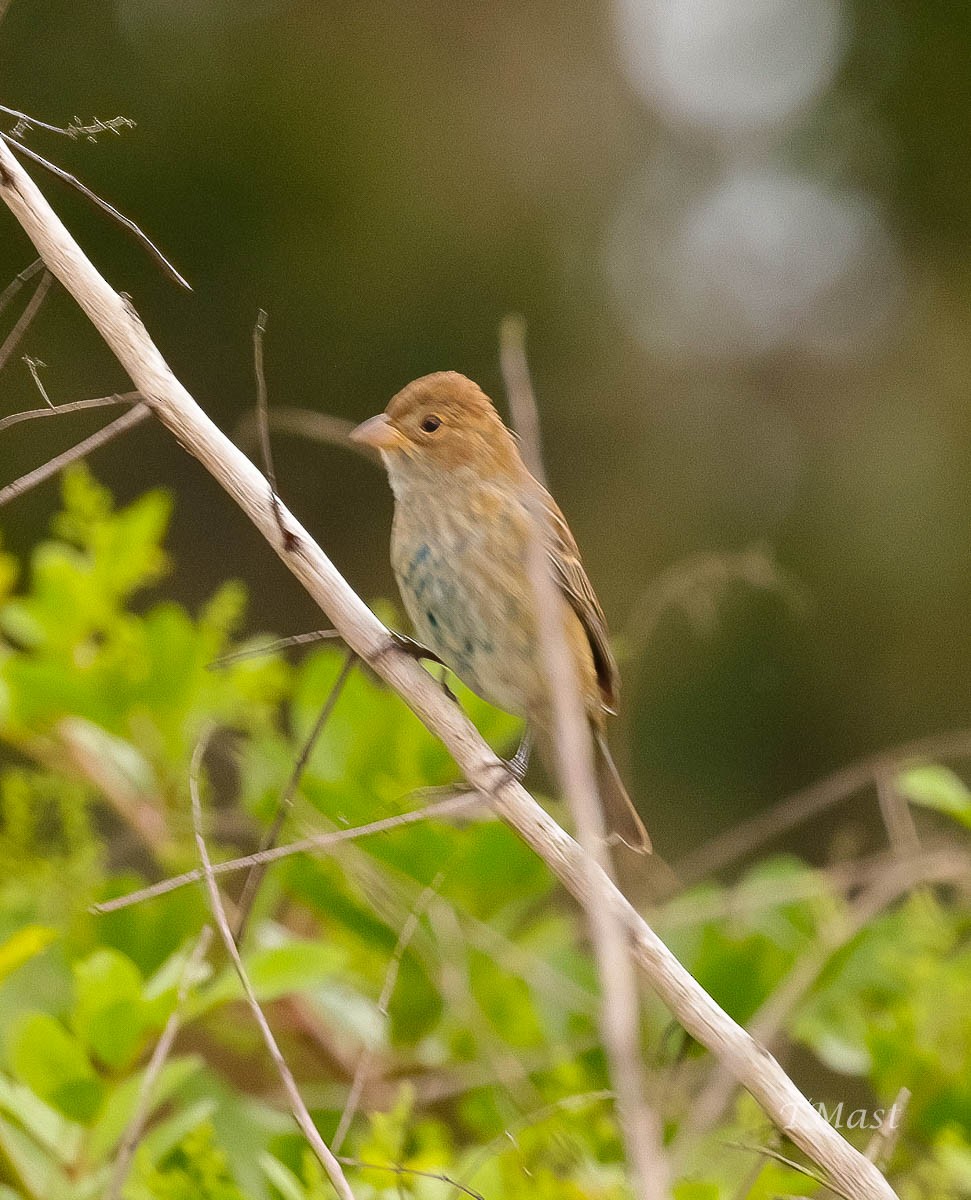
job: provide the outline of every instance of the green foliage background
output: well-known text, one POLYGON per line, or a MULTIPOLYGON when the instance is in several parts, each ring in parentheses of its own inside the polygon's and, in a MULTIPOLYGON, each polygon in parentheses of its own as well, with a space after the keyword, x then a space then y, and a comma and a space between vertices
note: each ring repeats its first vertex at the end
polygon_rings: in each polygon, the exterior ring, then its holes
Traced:
MULTIPOLYGON (((967 726, 971 623, 968 271, 971 9, 906 0, 845 0, 839 68, 816 102, 755 150, 765 166, 866 198, 886 229, 902 286, 878 336, 835 358, 784 346, 713 362, 691 344, 674 356, 634 337, 614 305, 604 260, 611 220, 633 180, 681 155, 701 173, 718 165, 724 144, 675 132, 635 96, 618 63, 613 6, 603 1, 463 4, 406 0, 12 0, 0 27, 3 102, 56 122, 127 114, 138 128, 93 144, 31 133, 29 141, 136 218, 192 279, 193 294, 177 293, 109 221, 44 177, 41 184, 111 283, 130 293, 178 375, 227 430, 253 405, 250 334, 258 307, 270 309, 267 363, 271 400, 362 419, 419 373, 456 367, 501 398, 494 331, 510 309, 526 315, 549 473, 604 603, 624 666, 624 707, 614 743, 662 853, 670 859, 834 769, 908 739, 967 726)), ((209 840, 217 857, 253 849, 342 659, 338 649, 206 667, 252 631, 312 629, 320 615, 212 481, 152 422, 98 455, 107 490, 78 470, 4 510, 0 597, 0 1200, 100 1197, 206 907, 196 887, 100 918, 89 905, 195 864, 186 796, 189 757, 203 728, 219 728, 207 761, 209 840)), ((332 1136, 362 1052, 374 1066, 345 1145, 357 1194, 454 1195, 452 1184, 396 1170, 442 1172, 488 1197, 622 1197, 620 1146, 596 1031, 595 982, 580 920, 542 868, 503 827, 481 820, 418 825, 273 867, 262 890, 246 959, 321 1130, 332 1136), (378 1004, 403 929, 416 912, 386 1013, 378 1004)), ((944 882, 911 886, 887 858, 846 886, 886 844, 873 786, 772 845, 772 852, 651 909, 658 931, 737 1020, 760 1022, 787 996, 777 1039, 787 1069, 861 1148, 902 1086, 913 1093, 888 1171, 903 1200, 971 1196, 971 1007, 968 1003, 967 787, 947 763, 901 762, 895 780, 929 852, 953 857, 944 882)), ((315 1200, 329 1191, 290 1120, 231 971, 215 951, 189 997, 186 1029, 156 1091, 151 1124, 126 1186, 128 1200, 315 1200)), ((448 758, 394 697, 356 671, 302 782, 292 836, 400 812, 455 776, 448 758)), ((741 1145, 782 1149, 750 1101, 734 1097, 710 1129, 691 1126, 714 1065, 646 999, 643 1061, 677 1166, 676 1200, 823 1195, 810 1179, 741 1145)), ((283 494, 363 595, 389 595, 387 486, 343 451, 279 437, 275 453, 283 494)), ((69 298, 55 290, 24 342, 56 402, 128 386, 69 298)), ((93 414, 4 432, 3 482, 28 470, 101 421, 93 414)), ((3 414, 39 403, 30 375, 16 356, 3 373, 3 414)), ((0 281, 13 277, 34 254, 10 221, 0 242, 0 281)), ((462 701, 497 747, 512 743, 510 723, 463 692, 462 701)))
MULTIPOLYGON (((119 509, 84 467, 65 475, 63 508, 23 569, 11 555, 0 560, 0 735, 8 751, 0 798, 0 1195, 28 1200, 79 1200, 102 1195, 150 1052, 172 1008, 189 951, 208 915, 196 886, 99 917, 90 905, 196 864, 186 801, 189 758, 205 724, 220 726, 208 760, 208 835, 223 858, 256 842, 343 657, 339 648, 315 649, 295 665, 264 654, 211 671, 245 618, 242 588, 227 583, 194 614, 165 598, 171 567, 162 545, 172 501, 156 490, 119 509)), ((360 1109, 344 1148, 359 1197, 402 1192, 437 1200, 461 1182, 485 1196, 625 1196, 620 1144, 596 1027, 595 977, 578 919, 541 864, 500 824, 483 819, 459 826, 428 821, 341 846, 333 855, 291 857, 271 869, 260 896, 245 960, 321 1131, 333 1136, 359 1056, 373 1055, 360 1109), (394 962, 398 968, 386 1013, 377 1002, 394 962), (395 951, 410 913, 415 934, 395 951)), ((913 1093, 889 1169, 903 1200, 966 1195, 971 1187, 971 1015, 967 1001, 969 911, 964 890, 901 886, 862 926, 853 926, 855 898, 795 858, 758 862, 729 889, 709 882, 661 905, 652 920, 695 975, 738 1020, 747 1021, 812 963, 785 1014, 781 1034, 795 1078, 863 1147, 902 1086, 913 1093)), ((154 1090, 151 1123, 124 1190, 128 1200, 305 1200, 330 1194, 317 1165, 280 1104, 280 1090, 229 965, 215 952, 188 995, 183 1033, 154 1090)), ((355 671, 305 772, 290 832, 355 825, 414 806, 422 789, 454 777, 447 756, 393 695, 355 671)), ((736 1096, 711 1128, 692 1129, 691 1109, 714 1068, 708 1056, 679 1036, 658 1002, 647 1000, 643 1033, 649 1094, 662 1113, 678 1174, 676 1200, 823 1194, 811 1179, 770 1159, 754 1179, 758 1145, 783 1149, 749 1099, 736 1096)), ((898 784, 956 854, 965 846, 971 799, 957 775, 934 764, 908 767, 898 784)), ((464 694, 475 720, 497 745, 512 741, 511 721, 464 694)))

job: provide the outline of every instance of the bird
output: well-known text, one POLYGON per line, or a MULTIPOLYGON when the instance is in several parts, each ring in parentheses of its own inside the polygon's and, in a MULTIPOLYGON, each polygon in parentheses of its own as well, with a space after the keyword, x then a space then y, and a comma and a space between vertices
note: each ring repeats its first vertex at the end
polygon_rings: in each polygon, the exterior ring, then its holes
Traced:
POLYGON ((559 507, 522 460, 516 435, 505 425, 492 401, 474 381, 455 371, 440 371, 418 378, 394 395, 385 411, 361 423, 349 435, 354 443, 379 451, 394 497, 390 560, 404 606, 420 643, 474 692, 493 705, 525 720, 527 733, 513 764, 523 774, 531 737, 548 769, 554 761, 553 710, 538 634, 538 614, 528 560, 531 539, 542 529, 555 583, 566 646, 574 665, 593 742, 600 795, 614 836, 642 854, 651 851, 650 838, 613 762, 606 740, 606 717, 616 711, 620 681, 602 609, 582 564, 577 544, 559 507))

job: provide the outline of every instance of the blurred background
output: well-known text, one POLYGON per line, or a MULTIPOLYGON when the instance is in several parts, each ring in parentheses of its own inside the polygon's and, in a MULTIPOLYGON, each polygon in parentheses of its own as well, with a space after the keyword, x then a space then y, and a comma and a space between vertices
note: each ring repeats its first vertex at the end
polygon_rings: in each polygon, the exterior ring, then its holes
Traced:
MULTIPOLYGON (((363 419, 414 376, 447 367, 469 374, 501 401, 496 328, 510 310, 525 315, 551 485, 575 531, 624 658, 625 702, 613 741, 662 851, 670 857, 857 757, 917 736, 965 726, 971 673, 971 406, 967 312, 971 289, 971 8, 903 0, 595 0, 475 3, 159 0, 14 0, 0 32, 4 102, 54 123, 127 115, 138 127, 90 144, 33 132, 28 140, 137 220, 192 281, 192 295, 177 290, 123 233, 58 182, 33 174, 113 286, 129 292, 172 367, 215 420, 230 430, 254 404, 251 333, 258 307, 268 309, 267 374, 271 402, 363 419)), ((291 633, 317 627, 320 615, 231 504, 162 430, 146 426, 99 453, 92 467, 124 500, 162 482, 178 496, 168 592, 197 605, 228 575, 249 583, 252 627, 291 633)), ((391 501, 383 475, 346 451, 279 435, 274 441, 281 493, 357 589, 371 599, 395 594, 387 556, 391 501)), ((122 374, 66 295, 53 294, 20 352, 36 356, 54 403, 126 388, 122 374)), ((105 422, 97 414, 23 425, 2 436, 3 483, 105 422)), ((52 483, 3 512, 3 544, 23 554, 46 529, 57 495, 52 483)), ((0 377, 2 415, 41 402, 19 355, 0 377)), ((2 217, 0 279, 10 279, 34 257, 18 227, 2 217)), ((818 825, 789 842, 813 858, 827 852, 831 827, 818 825)), ((862 845, 872 834, 868 806, 840 815, 862 845)))

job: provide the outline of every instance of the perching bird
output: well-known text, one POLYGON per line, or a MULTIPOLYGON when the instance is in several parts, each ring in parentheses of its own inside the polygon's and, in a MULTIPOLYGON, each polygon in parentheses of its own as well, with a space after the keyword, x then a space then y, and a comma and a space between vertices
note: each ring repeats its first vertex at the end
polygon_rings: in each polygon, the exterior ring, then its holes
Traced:
POLYGON ((385 411, 356 427, 350 438, 380 451, 395 498, 390 558, 404 604, 419 639, 472 690, 501 709, 524 718, 546 764, 552 764, 552 709, 539 643, 534 589, 527 565, 528 549, 537 524, 529 506, 540 506, 546 517, 548 550, 560 596, 566 643, 573 657, 595 746, 601 796, 614 831, 635 849, 650 850, 650 840, 609 755, 604 730, 606 715, 615 709, 619 681, 603 613, 581 562, 576 543, 555 501, 523 464, 515 437, 503 423, 491 401, 474 382, 455 372, 439 372, 415 380, 394 396, 385 411))

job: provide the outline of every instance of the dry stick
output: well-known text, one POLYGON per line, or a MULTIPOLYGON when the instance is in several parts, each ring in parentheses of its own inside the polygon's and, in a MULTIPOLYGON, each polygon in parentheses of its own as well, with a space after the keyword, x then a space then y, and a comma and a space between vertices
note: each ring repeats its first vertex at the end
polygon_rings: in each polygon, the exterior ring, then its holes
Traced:
MULTIPOLYGON (((299 436, 321 443, 334 446, 359 454, 377 465, 380 461, 379 453, 361 443, 349 441, 349 434, 355 427, 355 423, 349 420, 310 410, 292 407, 270 409, 267 415, 269 427, 276 432, 299 436)), ((247 413, 239 422, 234 431, 235 439, 245 445, 258 441, 261 434, 259 430, 259 413, 247 413)))
MULTIPOLYGON (((601 994, 600 1027, 608 1061, 634 1194, 645 1200, 662 1200, 669 1195, 670 1173, 664 1152, 661 1122, 644 1097, 640 1041, 640 1013, 639 994, 624 921, 618 913, 592 899, 584 906, 596 960, 601 994)), ((548 551, 549 525, 537 496, 528 495, 533 531, 527 551, 538 620, 538 640, 552 705, 559 780, 570 808, 588 871, 612 873, 604 817, 597 786, 589 724, 561 614, 564 604, 552 575, 548 551)), ((501 360, 511 411, 526 422, 519 429, 526 461, 535 476, 541 457, 538 441, 539 425, 524 346, 522 322, 514 318, 503 323, 501 334, 501 360)))
POLYGON ((0 420, 0 433, 10 427, 26 421, 63 415, 85 410, 133 403, 141 399, 140 394, 136 391, 129 392, 65 403, 56 406, 33 409, 11 414, 0 420))
POLYGON ((758 1155, 786 1166, 830 1190, 844 1200, 856 1200, 855 1195, 844 1191, 836 1187, 816 1172, 771 1148, 743 1142, 724 1142, 726 1146, 758 1155))
POLYGON ((20 317, 0 347, 0 369, 1 371, 29 328, 45 299, 53 281, 53 277, 50 272, 45 270, 31 298, 20 317))
POLYGON ((484 1196, 443 1173, 426 1171, 407 1167, 399 1164, 378 1164, 344 1156, 338 1156, 338 1161, 343 1165, 353 1166, 360 1169, 388 1172, 396 1175, 430 1179, 448 1184, 475 1200, 484 1200, 484 1196))
POLYGON ((188 282, 155 244, 141 229, 138 225, 84 184, 78 178, 27 147, 22 143, 4 134, 0 134, 0 139, 8 149, 24 155, 65 183, 79 192, 95 206, 106 213, 131 234, 145 247, 173 280, 188 291, 193 290, 188 282))
POLYGON ((889 1111, 885 1116, 879 1127, 874 1133, 866 1149, 866 1156, 877 1165, 889 1163, 902 1131, 905 1116, 912 1094, 908 1088, 901 1087, 889 1111))
POLYGON ((914 816, 909 804, 896 785, 893 771, 884 768, 875 772, 875 782, 880 811, 889 842, 895 855, 905 860, 919 855, 922 848, 914 816))
POLYGON ((290 636, 237 651, 221 657, 208 664, 209 670, 220 670, 240 662, 278 652, 283 649, 324 640, 340 639, 340 633, 334 629, 326 629, 290 636))
POLYGON ((102 1200, 116 1200, 120 1196, 135 1152, 150 1114, 152 1093, 180 1029, 187 999, 198 969, 207 954, 212 934, 212 926, 206 925, 199 935, 181 973, 174 1007, 157 1042, 143 1076, 134 1110, 121 1140, 108 1186, 102 1200))
POLYGON ((211 911, 226 950, 232 961, 249 1005, 288 1097, 295 1120, 320 1161, 335 1190, 343 1200, 354 1200, 354 1196, 340 1165, 320 1135, 303 1101, 292 1074, 282 1054, 257 998, 235 942, 218 888, 202 830, 202 814, 199 783, 199 774, 211 731, 207 731, 200 739, 193 754, 190 770, 190 797, 195 838, 204 873, 211 911))
MULTIPOLYGON (((389 1006, 397 981, 403 956, 417 929, 422 916, 428 905, 437 894, 445 877, 444 872, 439 872, 430 884, 423 889, 402 927, 391 956, 377 1005, 377 1010, 387 1023, 389 1016, 389 1006)), ((333 1150, 335 1154, 339 1152, 355 1115, 371 1066, 374 1055, 372 1048, 366 1047, 360 1055, 346 1102, 333 1138, 333 1150)))
POLYGON ((66 126, 58 126, 42 120, 22 111, 0 104, 0 112, 16 118, 20 124, 29 129, 35 128, 74 139, 83 136, 94 142, 98 133, 110 132, 118 136, 121 128, 135 128, 135 123, 131 118, 120 116, 104 120, 96 117, 90 124, 76 123, 66 126))
MULTIPOLYGON (((340 671, 295 762, 283 793, 279 799, 274 819, 264 836, 259 851, 265 852, 273 848, 292 808, 297 789, 310 756, 337 703, 356 660, 356 655, 350 650, 346 655, 340 671)), ((238 912, 235 934, 237 945, 241 944, 244 938, 249 918, 268 865, 264 860, 251 868, 244 884, 238 904, 238 912)))
POLYGON ((0 294, 0 314, 5 309, 7 305, 30 279, 40 271, 45 269, 42 258, 37 258, 14 278, 0 294))
POLYGON ((0 508, 53 476, 70 464, 86 456, 116 437, 126 432, 150 416, 150 408, 144 403, 138 405, 96 433, 0 490, 0 508))
POLYGON ((675 864, 675 873, 686 887, 705 878, 742 858, 765 843, 832 807, 873 782, 878 772, 901 766, 908 760, 941 757, 951 757, 971 754, 971 731, 964 729, 921 738, 863 759, 796 793, 767 811, 710 840, 675 864))
POLYGON ((513 314, 506 317, 500 327, 500 364, 513 427, 520 436, 523 459, 532 475, 545 487, 547 483, 541 450, 541 437, 538 414, 525 347, 525 322, 521 316, 513 314))
MULTIPOLYGON (((215 876, 268 864, 299 853, 323 849, 439 816, 452 815, 481 802, 479 797, 462 792, 419 809, 374 821, 365 825, 316 834, 286 845, 213 864, 212 871, 215 876)), ((200 869, 194 869, 124 895, 92 905, 90 911, 96 914, 107 914, 157 897, 202 880, 205 873, 200 869)))
POLYGON ((270 496, 279 531, 288 550, 295 548, 295 540, 287 529, 283 520, 282 509, 278 494, 276 477, 271 448, 267 416, 268 410, 268 397, 264 366, 264 341, 268 317, 267 312, 260 308, 253 332, 254 366, 257 388, 257 412, 260 437, 259 446, 261 454, 261 464, 270 486, 270 496))
POLYGON ((896 1194, 877 1169, 822 1118, 773 1058, 723 1011, 668 949, 603 871, 591 868, 581 848, 527 792, 430 675, 403 649, 351 588, 305 529, 288 512, 287 523, 300 540, 296 551, 288 552, 281 542, 264 477, 203 412, 173 374, 135 312, 98 273, 6 145, 0 141, 0 194, 57 278, 75 298, 144 396, 150 399, 157 416, 187 450, 198 458, 246 513, 339 631, 343 639, 400 695, 429 729, 443 741, 472 787, 481 793, 542 859, 584 908, 596 905, 620 915, 630 929, 635 957, 653 988, 691 1036, 718 1056, 787 1135, 855 1200, 891 1200, 896 1194))

